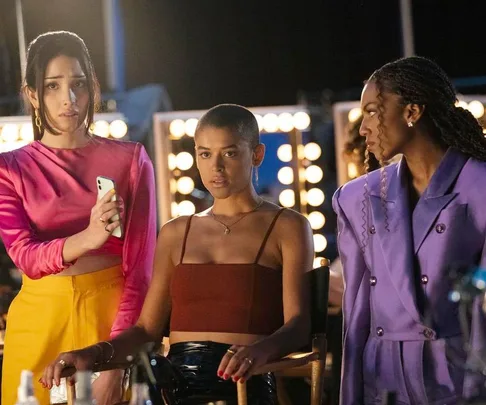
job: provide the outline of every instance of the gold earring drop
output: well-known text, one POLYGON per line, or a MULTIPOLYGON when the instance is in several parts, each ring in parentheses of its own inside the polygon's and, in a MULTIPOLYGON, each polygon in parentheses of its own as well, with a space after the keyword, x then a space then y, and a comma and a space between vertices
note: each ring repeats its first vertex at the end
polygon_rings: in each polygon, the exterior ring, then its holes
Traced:
POLYGON ((42 125, 41 120, 40 118, 38 109, 36 107, 35 112, 35 124, 39 131, 40 132, 42 132, 42 125))

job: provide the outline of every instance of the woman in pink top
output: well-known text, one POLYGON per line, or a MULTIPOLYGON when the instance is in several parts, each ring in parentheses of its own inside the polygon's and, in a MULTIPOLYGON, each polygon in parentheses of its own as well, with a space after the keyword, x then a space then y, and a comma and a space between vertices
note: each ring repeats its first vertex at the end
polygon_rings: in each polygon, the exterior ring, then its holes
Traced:
MULTIPOLYGON (((141 144, 104 139, 88 133, 100 91, 88 51, 82 39, 72 33, 60 31, 40 35, 29 45, 24 90, 31 106, 35 140, 25 147, 0 155, 0 235, 11 258, 23 273, 22 289, 11 305, 8 316, 2 379, 2 404, 15 404, 21 369, 31 369, 38 380, 45 366, 61 351, 71 350, 112 338, 136 322, 150 282, 156 238, 155 189, 152 163, 141 144), (112 203, 113 192, 108 192, 97 202, 97 175, 115 180, 117 201, 112 203), (111 235, 120 222, 124 231, 121 239, 111 235), (120 221, 110 222, 115 213, 121 213, 120 221)), ((98 405, 115 403, 120 395, 121 374, 117 371, 103 372, 92 385, 98 405)), ((50 403, 49 388, 35 381, 35 394, 42 405, 50 403)), ((103 342, 103 348, 108 354, 112 344, 103 342)))

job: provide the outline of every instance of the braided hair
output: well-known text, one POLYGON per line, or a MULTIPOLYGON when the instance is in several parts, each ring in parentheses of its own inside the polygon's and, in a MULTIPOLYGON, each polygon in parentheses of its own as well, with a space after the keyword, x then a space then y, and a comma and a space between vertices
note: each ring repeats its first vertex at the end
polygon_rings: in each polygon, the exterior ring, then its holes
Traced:
MULTIPOLYGON (((389 232, 388 216, 386 204, 387 184, 387 177, 384 168, 387 162, 383 161, 383 148, 382 144, 384 129, 384 93, 391 93, 400 96, 402 106, 413 104, 424 106, 424 111, 421 120, 429 130, 429 134, 434 141, 443 146, 453 148, 472 158, 482 161, 486 161, 486 142, 481 125, 470 112, 456 105, 457 99, 455 90, 446 73, 435 62, 423 57, 414 56, 397 60, 386 64, 374 72, 367 82, 372 82, 376 85, 378 92, 378 114, 379 124, 378 145, 382 152, 379 161, 381 166, 380 179, 380 193, 385 219, 385 229, 389 232)), ((369 189, 366 177, 362 205, 362 250, 366 247, 368 237, 367 218, 369 189)))
POLYGON ((400 96, 403 105, 414 104, 425 106, 422 117, 431 130, 430 135, 435 141, 444 146, 453 148, 471 157, 481 161, 486 161, 486 139, 479 123, 469 111, 455 105, 457 99, 455 90, 450 80, 444 71, 434 62, 426 58, 414 56, 405 58, 386 64, 374 72, 368 81, 376 84, 379 94, 380 105, 379 112, 382 117, 383 99, 383 93, 388 92, 400 96))

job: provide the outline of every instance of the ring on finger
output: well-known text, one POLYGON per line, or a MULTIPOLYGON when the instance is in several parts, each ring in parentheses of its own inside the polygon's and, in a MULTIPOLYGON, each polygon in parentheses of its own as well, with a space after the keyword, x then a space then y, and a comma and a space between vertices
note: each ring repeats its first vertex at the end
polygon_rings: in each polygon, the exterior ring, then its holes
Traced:
POLYGON ((227 353, 233 356, 234 355, 236 354, 236 351, 230 348, 228 350, 227 348, 227 353))
POLYGON ((105 223, 105 220, 101 217, 98 219, 103 223, 105 223))
POLYGON ((60 363, 63 368, 66 367, 67 364, 65 360, 62 359, 58 361, 59 365, 60 363))

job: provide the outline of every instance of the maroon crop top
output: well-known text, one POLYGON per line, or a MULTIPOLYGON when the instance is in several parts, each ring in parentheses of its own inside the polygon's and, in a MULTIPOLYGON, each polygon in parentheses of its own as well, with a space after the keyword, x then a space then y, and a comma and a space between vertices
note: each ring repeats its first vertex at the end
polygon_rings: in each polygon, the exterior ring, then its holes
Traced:
POLYGON ((268 239, 277 219, 284 209, 279 209, 268 229, 254 262, 246 264, 201 264, 183 263, 187 238, 190 227, 192 215, 188 220, 184 237, 180 262, 176 267, 172 278, 171 287, 172 308, 170 326, 170 331, 207 332, 238 333, 243 334, 270 335, 283 325, 282 269, 274 269, 258 264, 268 239))

